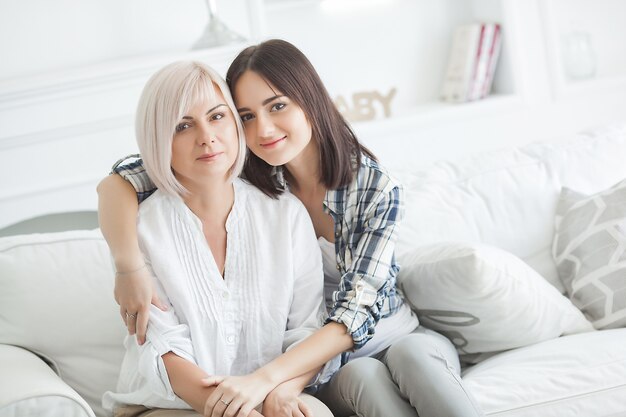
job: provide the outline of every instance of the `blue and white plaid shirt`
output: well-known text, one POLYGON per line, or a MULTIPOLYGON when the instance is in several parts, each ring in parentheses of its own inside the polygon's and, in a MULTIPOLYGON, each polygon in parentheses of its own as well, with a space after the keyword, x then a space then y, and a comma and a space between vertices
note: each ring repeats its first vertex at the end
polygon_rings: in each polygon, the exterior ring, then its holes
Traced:
MULTIPOLYGON (((335 247, 337 267, 342 276, 338 290, 333 293, 334 304, 327 320, 345 324, 353 339, 355 350, 361 348, 374 334, 376 324, 382 318, 393 315, 403 305, 403 299, 396 287, 396 279, 399 269, 394 256, 397 226, 404 214, 402 187, 375 161, 363 155, 360 166, 351 184, 335 190, 327 190, 324 202, 324 209, 335 221, 335 247)), ((146 173, 141 159, 120 166, 128 157, 117 162, 113 167, 113 172, 118 173, 134 186, 140 203, 157 189, 146 173)), ((282 186, 286 187, 280 167, 275 172, 277 180, 282 186)))

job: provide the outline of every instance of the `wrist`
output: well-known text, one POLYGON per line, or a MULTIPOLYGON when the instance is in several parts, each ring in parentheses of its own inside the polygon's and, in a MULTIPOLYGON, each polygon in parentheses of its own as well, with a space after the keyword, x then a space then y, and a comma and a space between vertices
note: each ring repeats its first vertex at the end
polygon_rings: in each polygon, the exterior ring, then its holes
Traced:
POLYGON ((146 264, 144 259, 139 252, 138 254, 134 255, 114 256, 114 263, 116 272, 123 273, 127 273, 130 271, 138 270, 146 266, 146 264))
POLYGON ((270 394, 281 397, 292 396, 296 397, 303 391, 304 387, 298 386, 301 384, 296 384, 290 383, 290 381, 278 384, 270 394))
POLYGON ((271 364, 265 366, 258 369, 254 372, 260 378, 275 388, 279 385, 282 381, 279 374, 272 369, 271 364))
POLYGON ((144 269, 147 266, 144 262, 143 264, 133 269, 117 270, 116 271, 116 276, 122 276, 132 274, 140 271, 144 269))

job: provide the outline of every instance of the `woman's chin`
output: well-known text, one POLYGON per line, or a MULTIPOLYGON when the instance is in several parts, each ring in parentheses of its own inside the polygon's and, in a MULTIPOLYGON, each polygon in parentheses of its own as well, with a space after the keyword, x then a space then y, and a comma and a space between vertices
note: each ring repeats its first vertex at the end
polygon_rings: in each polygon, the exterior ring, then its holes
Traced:
POLYGON ((284 165, 290 161, 290 158, 286 155, 269 155, 266 153, 256 153, 254 154, 271 166, 280 166, 284 165))

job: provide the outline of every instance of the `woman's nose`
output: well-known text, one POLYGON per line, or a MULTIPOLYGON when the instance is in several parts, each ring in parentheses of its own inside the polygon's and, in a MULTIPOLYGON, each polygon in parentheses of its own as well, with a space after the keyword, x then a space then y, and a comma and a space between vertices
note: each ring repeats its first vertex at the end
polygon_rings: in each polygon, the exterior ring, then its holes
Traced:
POLYGON ((196 141, 199 146, 209 145, 215 141, 215 133, 208 123, 199 123, 198 125, 197 136, 196 141))
POLYGON ((269 116, 263 115, 258 115, 257 118, 257 127, 259 136, 265 138, 269 138, 273 137, 275 130, 275 126, 273 122, 269 116))

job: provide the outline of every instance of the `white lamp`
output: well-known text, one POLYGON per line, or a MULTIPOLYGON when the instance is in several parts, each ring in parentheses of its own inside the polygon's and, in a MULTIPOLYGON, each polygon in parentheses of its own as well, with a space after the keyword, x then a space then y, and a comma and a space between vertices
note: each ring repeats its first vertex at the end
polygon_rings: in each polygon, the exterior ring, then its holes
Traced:
POLYGON ((202 35, 193 46, 192 49, 204 49, 228 44, 241 42, 245 40, 242 36, 228 28, 217 16, 217 7, 216 0, 205 0, 209 11, 209 20, 202 35))

